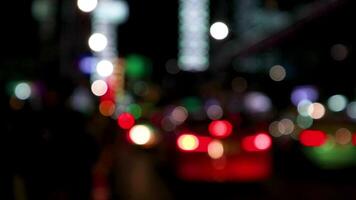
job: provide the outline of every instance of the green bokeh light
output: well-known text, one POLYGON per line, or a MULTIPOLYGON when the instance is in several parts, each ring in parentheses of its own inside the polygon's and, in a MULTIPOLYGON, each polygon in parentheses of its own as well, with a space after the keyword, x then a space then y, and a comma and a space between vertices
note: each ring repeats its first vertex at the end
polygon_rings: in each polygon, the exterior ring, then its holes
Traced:
POLYGON ((182 103, 184 107, 188 110, 188 112, 192 113, 199 112, 202 106, 202 104, 199 98, 195 97, 185 97, 187 98, 183 99, 182 103))
POLYGON ((320 147, 306 147, 304 150, 307 156, 315 163, 320 167, 324 169, 336 169, 343 168, 351 166, 356 165, 356 148, 352 145, 351 144, 345 145, 341 145, 335 144, 335 142, 334 141, 329 139, 327 143, 320 147))
POLYGON ((142 113, 142 109, 140 105, 136 104, 130 104, 127 108, 127 112, 131 113, 135 118, 135 119, 139 119, 141 117, 142 113))
POLYGON ((129 55, 126 60, 126 66, 125 70, 127 77, 134 79, 137 79, 142 78, 149 75, 151 72, 151 66, 150 61, 146 58, 142 56, 134 54, 133 55, 129 55))

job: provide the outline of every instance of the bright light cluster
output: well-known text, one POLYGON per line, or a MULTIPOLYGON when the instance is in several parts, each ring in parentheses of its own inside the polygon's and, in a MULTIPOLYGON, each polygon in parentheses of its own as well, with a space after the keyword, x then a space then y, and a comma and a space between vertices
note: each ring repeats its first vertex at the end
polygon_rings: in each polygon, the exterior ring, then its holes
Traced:
POLYGON ((320 103, 315 103, 311 104, 308 108, 308 113, 311 118, 316 119, 320 119, 324 116, 326 111, 325 112, 325 107, 320 103))
POLYGON ((88 13, 88 12, 92 12, 97 6, 98 2, 98 0, 78 0, 77 3, 78 8, 82 11, 88 13))
POLYGON ((108 40, 106 36, 104 34, 100 33, 95 33, 91 35, 88 41, 89 46, 93 51, 98 52, 102 51, 106 48, 108 44, 108 40))
POLYGON ((136 125, 132 127, 129 132, 129 137, 132 142, 137 145, 144 145, 148 144, 153 137, 153 134, 151 130, 148 126, 144 125, 136 125))
POLYGON ((100 21, 104 21, 115 24, 120 24, 126 21, 129 15, 129 10, 128 5, 126 1, 118 0, 112 0, 108 1, 101 1, 94 12, 94 17, 100 21))
POLYGON ((245 150, 243 151, 251 152, 255 152, 268 150, 272 145, 272 140, 268 134, 264 133, 259 133, 255 135, 248 136, 242 139, 242 148, 245 150))
POLYGON ((195 135, 191 134, 184 134, 178 137, 177 144, 180 149, 184 151, 192 151, 198 148, 199 144, 199 140, 198 139, 195 135))
POLYGON ((24 82, 20 82, 22 83, 17 84, 15 88, 14 93, 16 97, 17 98, 21 100, 25 100, 29 98, 30 98, 32 92, 31 91, 31 87, 28 83, 24 82))
POLYGON ((135 122, 135 119, 133 115, 129 113, 123 113, 119 115, 117 121, 118 125, 123 129, 129 129, 134 126, 135 122))
POLYGON ((217 140, 214 140, 209 143, 207 151, 208 151, 208 155, 213 159, 217 159, 221 158, 224 154, 224 147, 221 141, 217 140))
POLYGON ((106 77, 110 76, 113 72, 114 68, 114 66, 111 61, 105 60, 103 60, 99 62, 98 63, 96 67, 96 70, 98 74, 102 77, 106 77))
POLYGON ((210 28, 210 33, 213 38, 217 40, 221 40, 225 39, 228 35, 229 33, 229 29, 227 25, 225 23, 221 22, 216 22, 212 24, 210 28))
POLYGON ((260 150, 264 150, 268 149, 271 145, 272 142, 270 137, 266 134, 265 133, 261 133, 257 135, 256 135, 254 140, 254 144, 257 149, 260 150))
POLYGON ((93 82, 91 86, 91 90, 94 95, 98 96, 102 96, 107 92, 108 88, 108 86, 106 82, 102 80, 97 80, 93 82))
POLYGON ((232 132, 233 128, 232 124, 226 120, 215 120, 217 121, 212 121, 209 125, 208 129, 211 135, 217 138, 225 138, 229 136, 232 132))

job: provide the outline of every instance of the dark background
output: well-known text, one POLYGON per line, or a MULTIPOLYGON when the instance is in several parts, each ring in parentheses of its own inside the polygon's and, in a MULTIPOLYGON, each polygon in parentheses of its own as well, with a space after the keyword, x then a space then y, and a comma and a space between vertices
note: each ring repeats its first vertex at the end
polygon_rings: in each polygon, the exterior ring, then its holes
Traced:
MULTIPOLYGON (((65 102, 75 86, 82 84, 89 87, 89 78, 78 70, 77 64, 80 57, 91 52, 85 43, 90 33, 90 18, 77 9, 74 1, 56 1, 58 10, 54 13, 53 31, 48 38, 42 36, 40 31, 41 23, 32 18, 31 9, 32 1, 5 1, 0 8, 1 42, 0 60, 1 106, 0 138, 1 158, 1 188, 0 199, 14 199, 14 177, 21 176, 25 183, 28 199, 90 199, 92 182, 91 171, 103 149, 110 144, 116 132, 115 123, 100 118, 105 125, 106 135, 101 135, 99 139, 90 134, 88 124, 98 119, 92 116, 84 116, 67 108, 65 102), (5 91, 7 83, 13 80, 27 80, 40 81, 46 86, 45 105, 39 110, 33 111, 27 103, 21 111, 12 111, 8 104, 10 97, 5 91)), ((143 55, 151 60, 153 68, 149 81, 160 86, 162 96, 156 105, 158 109, 185 96, 195 95, 203 96, 202 87, 208 83, 214 83, 228 93, 231 89, 231 80, 237 76, 244 76, 250 84, 250 89, 263 91, 272 99, 279 113, 290 107, 289 94, 293 87, 302 84, 313 84, 320 90, 320 100, 325 101, 328 96, 337 93, 345 94, 350 100, 354 99, 356 82, 355 75, 355 3, 351 0, 338 1, 332 6, 302 20, 294 22, 287 28, 269 36, 264 40, 245 47, 239 52, 229 51, 225 45, 239 38, 238 33, 233 31, 226 40, 219 42, 211 40, 211 66, 208 71, 199 73, 181 72, 173 75, 166 72, 166 62, 177 57, 177 28, 178 2, 174 0, 157 0, 153 1, 129 0, 130 14, 129 20, 118 28, 118 47, 120 56, 124 57, 134 53, 143 55), (281 62, 291 66, 292 76, 282 83, 273 82, 265 72, 248 73, 236 70, 233 63, 241 58, 275 51, 279 54, 281 62), (350 48, 348 58, 342 61, 334 61, 330 55, 330 47, 339 42, 350 48)), ((260 183, 220 183, 186 182, 175 177, 170 164, 161 164, 157 158, 153 158, 159 167, 155 171, 163 181, 166 189, 173 199, 302 199, 356 199, 355 186, 355 167, 337 170, 321 170, 305 158, 298 145, 293 143, 287 152, 279 145, 273 150, 274 176, 267 181, 260 183)), ((223 18, 227 21, 232 21, 233 9, 233 1, 211 0, 211 22, 223 18)), ((279 9, 291 13, 297 6, 317 1, 278 0, 279 9)), ((153 157, 157 152, 144 153, 140 150, 133 149, 146 156, 153 157)), ((117 195, 116 199, 128 199, 123 196, 117 195)))

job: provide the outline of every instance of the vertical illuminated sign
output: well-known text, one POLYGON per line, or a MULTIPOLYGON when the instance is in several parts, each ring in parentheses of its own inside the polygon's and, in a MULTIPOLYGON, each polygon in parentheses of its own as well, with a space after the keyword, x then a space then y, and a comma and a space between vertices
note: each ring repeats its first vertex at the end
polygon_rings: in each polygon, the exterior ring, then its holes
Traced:
POLYGON ((209 65, 209 0, 179 0, 179 41, 178 64, 181 70, 190 71, 203 71, 207 69, 209 65))

